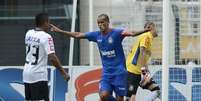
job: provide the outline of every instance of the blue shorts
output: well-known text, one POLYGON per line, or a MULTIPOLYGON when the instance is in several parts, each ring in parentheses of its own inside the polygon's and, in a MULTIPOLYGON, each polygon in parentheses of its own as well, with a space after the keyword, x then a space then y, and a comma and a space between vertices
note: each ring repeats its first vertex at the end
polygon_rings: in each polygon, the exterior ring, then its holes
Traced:
POLYGON ((126 96, 127 92, 127 73, 128 72, 117 75, 112 75, 112 76, 110 75, 106 75, 102 76, 102 78, 100 82, 99 89, 100 87, 100 92, 105 91, 109 92, 111 95, 113 91, 115 92, 116 96, 126 96))

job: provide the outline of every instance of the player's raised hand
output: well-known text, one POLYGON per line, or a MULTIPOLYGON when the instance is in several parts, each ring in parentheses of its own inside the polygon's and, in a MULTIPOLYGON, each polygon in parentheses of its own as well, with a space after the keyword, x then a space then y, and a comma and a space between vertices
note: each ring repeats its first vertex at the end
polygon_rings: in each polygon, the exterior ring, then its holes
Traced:
POLYGON ((64 30, 62 30, 56 26, 52 24, 49 25, 51 26, 50 30, 56 32, 62 32, 64 30))

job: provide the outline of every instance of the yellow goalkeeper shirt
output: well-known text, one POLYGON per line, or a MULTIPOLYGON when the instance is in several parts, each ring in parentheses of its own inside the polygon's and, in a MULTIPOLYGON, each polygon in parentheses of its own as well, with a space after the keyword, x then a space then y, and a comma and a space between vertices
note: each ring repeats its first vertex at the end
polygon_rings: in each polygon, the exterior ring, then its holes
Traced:
POLYGON ((138 38, 134 45, 133 46, 131 51, 130 51, 126 60, 126 64, 127 70, 128 71, 135 74, 141 74, 141 68, 139 63, 139 59, 138 59, 140 56, 140 47, 145 47, 146 49, 146 54, 145 58, 146 62, 146 64, 151 55, 151 50, 153 39, 153 34, 152 36, 151 32, 147 32, 142 34, 138 37, 138 38))

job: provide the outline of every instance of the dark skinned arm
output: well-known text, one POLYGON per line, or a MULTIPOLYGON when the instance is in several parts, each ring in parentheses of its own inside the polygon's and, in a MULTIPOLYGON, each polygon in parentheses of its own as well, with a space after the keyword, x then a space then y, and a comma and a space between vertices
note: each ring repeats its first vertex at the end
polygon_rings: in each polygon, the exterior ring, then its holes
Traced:
POLYGON ((81 38, 85 38, 85 34, 80 32, 73 32, 65 31, 59 28, 52 24, 50 24, 51 28, 51 31, 58 32, 68 36, 80 39, 81 38))
POLYGON ((54 67, 56 67, 56 69, 58 69, 63 76, 66 81, 68 81, 70 79, 70 75, 69 77, 68 73, 66 73, 61 64, 58 58, 55 54, 56 53, 52 53, 48 55, 48 58, 51 62, 54 67))

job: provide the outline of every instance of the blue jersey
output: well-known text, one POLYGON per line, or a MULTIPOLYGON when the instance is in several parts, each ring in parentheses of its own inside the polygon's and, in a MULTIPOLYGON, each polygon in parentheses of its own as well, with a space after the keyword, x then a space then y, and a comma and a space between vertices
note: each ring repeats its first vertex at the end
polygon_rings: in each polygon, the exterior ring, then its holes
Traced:
POLYGON ((124 36, 122 34, 123 30, 121 29, 113 29, 105 35, 102 35, 100 31, 90 32, 85 33, 85 37, 90 41, 96 42, 98 46, 102 62, 103 68, 103 75, 116 75, 127 72, 126 71, 125 64, 125 58, 122 46, 122 41, 124 38, 124 36))

